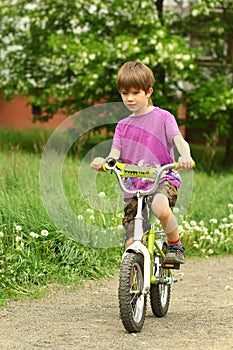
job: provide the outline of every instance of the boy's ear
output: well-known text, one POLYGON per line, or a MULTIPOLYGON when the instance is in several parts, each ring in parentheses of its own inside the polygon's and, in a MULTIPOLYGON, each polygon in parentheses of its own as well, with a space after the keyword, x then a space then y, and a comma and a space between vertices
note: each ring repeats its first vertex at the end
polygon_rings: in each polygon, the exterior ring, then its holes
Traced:
POLYGON ((146 94, 146 97, 150 97, 151 96, 153 92, 153 88, 151 87, 150 86, 146 94))

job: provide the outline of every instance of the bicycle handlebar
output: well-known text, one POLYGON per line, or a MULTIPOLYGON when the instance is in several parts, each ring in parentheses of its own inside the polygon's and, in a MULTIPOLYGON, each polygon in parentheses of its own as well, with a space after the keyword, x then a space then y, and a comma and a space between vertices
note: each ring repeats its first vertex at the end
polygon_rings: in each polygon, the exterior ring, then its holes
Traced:
MULTIPOLYGON (((106 160, 103 166, 103 170, 105 171, 109 170, 114 171, 118 179, 121 188, 125 193, 134 195, 137 193, 144 195, 148 195, 154 192, 158 186, 160 179, 165 171, 172 169, 177 170, 180 168, 180 164, 177 162, 167 164, 157 168, 144 166, 141 166, 130 164, 121 163, 114 159, 111 158, 106 160), (153 186, 149 189, 146 190, 138 189, 131 190, 126 187, 122 179, 127 177, 134 177, 139 178, 150 179, 150 181, 154 182, 153 186)), ((195 166, 195 163, 192 164, 195 166)))

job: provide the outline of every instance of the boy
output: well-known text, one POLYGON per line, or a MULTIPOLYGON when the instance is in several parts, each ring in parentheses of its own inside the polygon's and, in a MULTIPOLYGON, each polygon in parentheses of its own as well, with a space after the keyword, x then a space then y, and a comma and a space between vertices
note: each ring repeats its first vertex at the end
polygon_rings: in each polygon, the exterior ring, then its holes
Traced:
MULTIPOLYGON (((174 162, 174 147, 175 145, 180 155, 178 161, 183 169, 191 168, 193 160, 190 153, 190 148, 188 144, 182 136, 174 117, 167 111, 154 106, 152 102, 151 97, 153 91, 154 75, 150 68, 140 62, 126 62, 120 69, 117 76, 117 82, 118 90, 121 95, 123 102, 131 113, 130 115, 119 122, 116 127, 111 150, 107 158, 122 159, 121 162, 155 167, 174 162)), ((171 171, 163 177, 156 191, 153 196, 149 196, 149 200, 153 214, 159 219, 168 239, 168 251, 165 258, 165 263, 174 263, 183 264, 185 260, 184 257, 184 249, 181 243, 178 230, 178 223, 170 208, 176 204, 177 192, 181 180, 177 172, 171 171)), ((125 215, 123 221, 126 232, 126 248, 133 243, 133 233, 134 225, 133 221, 136 214, 137 197, 129 198, 125 197, 125 215)), ((92 162, 91 167, 100 172, 105 159, 101 157, 97 157, 92 162)), ((145 181, 132 179, 134 185, 145 187, 145 181)), ((147 221, 144 213, 144 228, 147 223, 147 221)))

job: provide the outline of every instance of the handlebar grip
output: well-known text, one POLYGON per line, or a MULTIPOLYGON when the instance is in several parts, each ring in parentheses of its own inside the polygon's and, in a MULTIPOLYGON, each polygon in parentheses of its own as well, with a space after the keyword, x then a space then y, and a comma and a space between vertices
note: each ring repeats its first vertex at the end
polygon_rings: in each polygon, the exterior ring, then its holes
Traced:
POLYGON ((106 164, 103 164, 101 170, 102 172, 106 172, 107 170, 107 169, 105 165, 106 164))
MULTIPOLYGON (((174 162, 174 170, 177 170, 181 168, 180 164, 178 163, 180 162, 174 162)), ((195 161, 192 161, 192 168, 194 168, 196 166, 195 161)))

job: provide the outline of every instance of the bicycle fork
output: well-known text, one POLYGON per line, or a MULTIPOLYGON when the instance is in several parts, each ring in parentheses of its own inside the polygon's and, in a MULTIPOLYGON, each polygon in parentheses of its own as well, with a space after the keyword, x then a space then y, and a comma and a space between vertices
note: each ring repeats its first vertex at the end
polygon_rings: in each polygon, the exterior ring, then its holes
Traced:
MULTIPOLYGON (((155 235, 155 231, 154 224, 151 225, 151 229, 149 230, 148 239, 148 248, 142 243, 143 233, 143 219, 142 212, 143 198, 139 193, 137 196, 138 200, 137 213, 134 219, 134 241, 125 251, 122 258, 123 260, 127 253, 133 252, 137 254, 140 253, 144 256, 144 284, 142 294, 147 294, 150 289, 150 285, 158 282, 159 277, 153 275, 154 255, 154 246, 163 259, 165 255, 162 249, 162 244, 161 247, 157 241, 156 242, 155 235)), ((174 282, 173 273, 169 268, 169 275, 166 280, 163 280, 162 283, 172 284, 174 282)), ((159 261, 157 261, 157 272, 161 267, 159 265, 159 261)))

